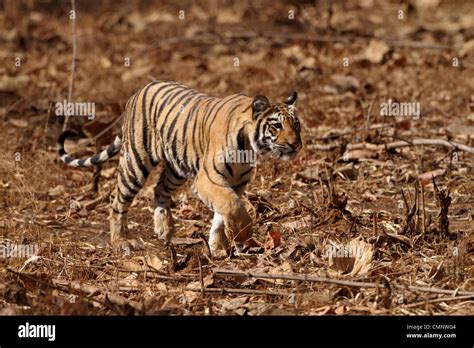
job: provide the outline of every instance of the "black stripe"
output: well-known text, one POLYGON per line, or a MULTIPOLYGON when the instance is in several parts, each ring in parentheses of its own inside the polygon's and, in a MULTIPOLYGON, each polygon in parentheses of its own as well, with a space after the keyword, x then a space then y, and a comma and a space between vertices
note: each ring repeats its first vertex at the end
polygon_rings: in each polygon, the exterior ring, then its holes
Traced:
MULTIPOLYGON (((164 135, 163 134, 164 127, 166 126, 169 115, 173 112, 177 104, 181 102, 184 98, 188 97, 191 93, 192 94, 196 92, 188 88, 188 90, 185 90, 185 94, 176 93, 171 99, 169 102, 171 103, 178 95, 179 97, 169 109, 168 113, 166 114, 164 119, 160 128, 160 134, 164 135)), ((176 116, 175 119, 176 121, 176 116)))
MULTIPOLYGON (((220 110, 227 104, 232 103, 230 102, 235 102, 236 99, 244 97, 244 95, 240 94, 238 94, 234 96, 227 100, 225 104, 221 105, 215 113, 211 122, 210 123, 209 128, 214 123, 215 119, 219 113, 220 110)), ((241 105, 236 105, 233 110, 235 111, 235 108, 241 105)))
MULTIPOLYGON (((142 102, 142 129, 143 145, 149 162, 152 163, 153 161, 151 158, 149 142, 149 130, 147 117, 146 106, 146 100, 147 94, 150 88, 155 85, 157 84, 156 80, 155 82, 150 83, 145 89, 143 93, 142 102)), ((150 114, 150 119, 151 117, 151 112, 150 114)))
POLYGON ((119 197, 117 197, 120 203, 124 204, 129 203, 133 201, 134 196, 131 196, 127 195, 121 191, 119 186, 117 186, 118 196, 119 197), (126 201, 121 201, 121 199, 125 200, 126 201))
POLYGON ((106 151, 107 153, 108 158, 110 158, 114 156, 114 155, 118 153, 117 149, 116 149, 114 144, 111 144, 107 149, 106 151))
POLYGON ((254 140, 255 144, 258 140, 260 135, 260 125, 262 121, 262 119, 258 119, 255 129, 254 140))
MULTIPOLYGON (((202 132, 196 133, 196 129, 197 123, 200 118, 199 117, 195 117, 192 133, 192 142, 195 153, 197 150, 197 146, 195 141, 197 136, 199 139, 199 154, 195 155, 198 159, 198 163, 197 168, 199 168, 199 156, 204 156, 203 147, 201 140, 203 140, 204 136, 202 132)), ((211 99, 209 99, 207 104, 202 114, 204 116, 212 103, 212 102, 216 99, 211 97, 211 99)), ((200 129, 202 129, 201 127, 200 125, 200 129)))
MULTIPOLYGON (((197 150, 197 146, 195 141, 197 136, 202 135, 200 134, 196 135, 196 126, 199 119, 199 112, 194 119, 193 126, 191 134, 192 140, 192 145, 195 153, 195 157, 197 160, 197 164, 198 165, 194 164, 194 168, 196 172, 199 168, 199 157, 204 155, 201 148, 198 154, 197 150)), ((206 100, 207 104, 205 109, 204 110, 203 114, 205 113, 214 98, 210 97, 206 97, 206 100)), ((200 106, 204 106, 204 102, 200 105, 200 106)))
MULTIPOLYGON (((134 145, 135 143, 135 134, 133 125, 136 123, 134 122, 128 127, 129 129, 130 141, 130 147, 138 168, 145 179, 148 175, 148 171, 140 157, 134 145)), ((133 106, 133 110, 132 114, 135 115, 136 113, 137 100, 135 100, 135 102, 133 106)), ((130 167, 130 168, 135 177, 138 178, 137 174, 133 169, 133 167, 130 162, 130 167)), ((130 155, 129 153, 130 161, 131 163, 132 159, 130 155)))
POLYGON ((175 179, 179 181, 181 181, 185 180, 185 178, 180 176, 181 175, 177 174, 171 166, 172 165, 167 165, 166 168, 169 172, 173 177, 175 179))
POLYGON ((208 170, 206 166, 204 164, 203 168, 207 178, 211 183, 218 186, 223 187, 229 188, 229 186, 227 182, 224 184, 222 184, 213 180, 210 175, 208 170))
MULTIPOLYGON (((239 94, 234 96, 228 100, 218 108, 214 114, 213 118, 208 127, 206 126, 209 131, 209 135, 210 134, 210 130, 220 110, 227 104, 233 101, 237 98, 240 98, 244 95, 239 94)), ((208 137, 206 147, 206 152, 208 147, 209 147, 210 137, 208 137)))
POLYGON ((141 158, 133 143, 130 143, 130 147, 132 151, 134 158, 139 169, 145 180, 148 177, 149 173, 148 169, 147 168, 141 158))
MULTIPOLYGON (((230 136, 233 133, 228 130, 232 127, 232 128, 236 126, 233 125, 235 123, 233 119, 233 117, 237 108, 239 108, 242 104, 243 103, 238 103, 232 107, 228 113, 227 126, 224 134, 228 135, 227 136, 227 144, 229 144, 230 136)), ((231 142, 230 147, 234 147, 231 140, 231 142)), ((246 122, 244 122, 244 127, 246 124, 246 122)))
POLYGON ((120 181, 127 189, 128 190, 133 193, 136 194, 138 193, 141 186, 134 184, 138 184, 139 183, 133 182, 131 182, 139 189, 132 188, 129 184, 125 178, 124 174, 121 169, 120 171, 119 169, 119 179, 120 181))
MULTIPOLYGON (((177 100, 176 101, 170 109, 165 117, 165 123, 168 118, 169 115, 174 111, 176 106, 184 99, 187 98, 185 102, 180 105, 181 108, 181 106, 186 107, 190 102, 195 97, 197 93, 195 91, 191 90, 188 93, 182 96, 177 100)), ((178 114, 176 114, 169 127, 168 130, 167 134, 166 139, 169 139, 171 135, 178 120, 178 116, 179 112, 178 110, 178 114)), ((163 129, 163 124, 162 127, 163 129)))
POLYGON ((127 213, 127 210, 121 212, 117 210, 113 207, 112 208, 112 209, 114 213, 122 215, 123 214, 127 213))
POLYGON ((217 167, 215 162, 215 158, 213 158, 213 169, 220 175, 224 178, 226 179, 227 178, 226 175, 221 172, 217 167))
POLYGON ((230 164, 226 161, 225 162, 225 166, 230 175, 231 176, 233 177, 234 176, 232 168, 230 164))
POLYGON ((238 148, 238 150, 245 150, 245 142, 244 131, 244 127, 241 127, 238 132, 236 141, 238 148))
POLYGON ((247 184, 248 184, 248 182, 250 181, 246 180, 241 183, 237 185, 231 187, 234 189, 237 189, 247 184))
MULTIPOLYGON (((168 182, 177 187, 181 186, 183 184, 183 180, 179 180, 179 178, 177 183, 170 179, 170 176, 165 173, 165 177, 168 182)), ((169 174, 174 175, 173 173, 169 173, 169 174)))
MULTIPOLYGON (((164 89, 168 87, 176 86, 176 83, 163 83, 162 86, 161 86, 156 90, 151 99, 149 113, 150 117, 153 113, 154 116, 153 109, 154 105, 155 106, 157 107, 159 103, 156 103, 155 105, 155 100, 158 94, 164 89)), ((155 114, 156 112, 156 107, 155 109, 155 114)))
MULTIPOLYGON (((132 163, 131 154, 126 150, 125 150, 123 155, 125 158, 127 165, 128 173, 129 171, 132 175, 128 176, 134 184, 138 187, 139 187, 143 186, 136 180, 138 180, 138 176, 133 167, 132 163)), ((130 125, 130 119, 131 117, 128 118, 126 118, 127 124, 124 124, 123 127, 124 132, 127 132, 130 144, 133 144, 134 132, 133 126, 130 125)), ((132 101, 131 106, 133 109, 131 110, 132 116, 135 112, 136 106, 136 102, 138 98, 138 93, 136 93, 132 101)), ((133 153, 133 148, 132 151, 133 153)))
MULTIPOLYGON (((97 154, 92 157, 91 158, 91 163, 94 165, 96 165, 104 161, 100 161, 99 161, 101 153, 99 153, 97 154)), ((106 160, 108 159, 103 160, 105 161, 106 160)))
POLYGON ((209 105, 213 104, 212 105, 212 107, 208 110, 204 112, 202 120, 200 127, 200 132, 199 143, 201 154, 202 152, 204 156, 205 148, 204 150, 205 138, 205 125, 206 121, 209 116, 218 105, 223 102, 223 99, 217 99, 213 101, 215 103, 210 103, 209 105))
MULTIPOLYGON (((187 168, 190 169, 191 165, 188 162, 188 140, 186 136, 186 132, 188 129, 188 124, 190 120, 194 115, 199 106, 201 101, 202 101, 201 96, 197 96, 199 97, 194 101, 194 104, 188 114, 182 128, 182 136, 181 141, 183 148, 183 160, 185 163, 187 168)), ((197 120, 197 116, 193 118, 197 120)), ((197 156, 197 153, 195 153, 195 156, 197 156)), ((190 135, 193 136, 193 134, 190 135)))
POLYGON ((241 179, 246 175, 250 173, 253 169, 253 167, 251 167, 245 171, 242 173, 241 172, 240 179, 241 179))
POLYGON ((156 131, 158 120, 165 106, 167 105, 171 98, 174 98, 179 92, 175 94, 169 94, 172 92, 178 89, 182 90, 180 92, 184 90, 182 86, 176 86, 168 90, 162 95, 160 99, 163 101, 159 102, 160 106, 158 110, 155 109, 154 119, 155 127, 155 131, 156 131), (165 101, 163 99, 166 97, 165 101))

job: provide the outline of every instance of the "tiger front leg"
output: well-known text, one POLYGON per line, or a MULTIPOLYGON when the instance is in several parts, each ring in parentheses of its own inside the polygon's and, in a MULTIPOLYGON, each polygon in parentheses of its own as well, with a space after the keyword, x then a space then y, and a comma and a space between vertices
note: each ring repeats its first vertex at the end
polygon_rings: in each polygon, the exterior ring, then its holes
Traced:
POLYGON ((209 244, 212 254, 216 255, 221 248, 228 252, 232 244, 241 244, 250 239, 253 233, 253 223, 246 209, 242 203, 238 195, 232 188, 212 182, 205 173, 197 176, 195 184, 195 188, 199 196, 203 202, 213 209, 215 214, 210 233, 209 244))

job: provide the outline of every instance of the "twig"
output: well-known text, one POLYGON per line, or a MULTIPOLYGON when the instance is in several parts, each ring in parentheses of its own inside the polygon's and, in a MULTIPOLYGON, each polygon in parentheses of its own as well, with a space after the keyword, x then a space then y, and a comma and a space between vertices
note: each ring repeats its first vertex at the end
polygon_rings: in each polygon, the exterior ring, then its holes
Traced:
MULTIPOLYGON (((71 70, 71 74, 68 93, 68 103, 71 101, 72 97, 73 90, 74 84, 76 64, 76 17, 75 4, 75 0, 71 0, 71 9, 73 16, 73 18, 71 18, 72 22, 72 50, 73 48, 72 57, 71 70)), ((67 113, 63 126, 63 130, 64 132, 67 128, 67 124, 69 119, 69 115, 67 113)))
POLYGON ((474 300, 474 296, 472 295, 464 295, 466 296, 448 297, 438 298, 425 301, 422 301, 411 304, 404 306, 404 308, 412 308, 416 307, 430 303, 434 303, 450 301, 469 300, 474 300))
MULTIPOLYGON (((358 132, 364 129, 365 125, 362 125, 364 126, 348 131, 339 133, 331 134, 325 137, 319 138, 312 138, 313 140, 320 141, 329 140, 345 136, 346 135, 350 135, 358 132)), ((393 128, 394 126, 390 124, 373 124, 368 127, 369 130, 375 130, 387 128, 393 128)))
MULTIPOLYGON (((23 278, 28 279, 34 282, 50 288, 68 293, 71 288, 67 289, 66 289, 62 286, 56 283, 54 279, 50 283, 37 278, 25 273, 18 272, 12 269, 8 268, 7 267, 7 271, 12 273, 18 276, 23 278)), ((82 298, 88 302, 94 302, 98 303, 103 306, 115 311, 117 311, 112 307, 108 306, 105 302, 100 299, 94 298, 95 299, 90 299, 90 298, 86 296, 82 298)), ((91 288, 85 287, 85 289, 87 289, 86 293, 95 293, 95 291, 91 291, 91 288)))
MULTIPOLYGON (((442 139, 431 139, 417 138, 419 139, 414 139, 410 141, 403 140, 390 143, 384 145, 366 144, 379 149, 384 148, 391 149, 409 146, 416 145, 430 145, 447 147, 453 149, 460 150, 471 153, 474 153, 474 148, 466 145, 452 142, 442 139)), ((354 148, 359 147, 364 148, 364 144, 354 144, 354 148)))
MULTIPOLYGON (((230 293, 244 294, 255 295, 261 295, 266 296, 264 295, 275 296, 287 296, 287 297, 291 294, 284 292, 273 291, 267 290, 247 289, 225 288, 205 288, 204 291, 206 293, 231 294, 230 293)), ((201 291, 201 289, 192 289, 189 291, 201 291)))
MULTIPOLYGON (((370 288, 374 288, 385 287, 385 285, 366 282, 360 282, 345 280, 325 278, 325 277, 312 276, 307 274, 274 274, 238 271, 232 270, 215 268, 213 271, 216 276, 229 276, 250 277, 264 279, 277 279, 314 282, 329 283, 351 287, 370 288)), ((416 286, 394 285, 394 287, 401 289, 413 291, 419 291, 452 295, 456 291, 450 290, 416 286)), ((474 296, 474 292, 462 291, 457 291, 456 294, 474 296)))
POLYGON ((204 291, 205 287, 203 277, 202 264, 201 259, 198 253, 196 251, 196 256, 198 261, 199 267, 199 274, 200 284, 201 296, 204 297, 204 291))
MULTIPOLYGON (((452 149, 459 150, 471 153, 474 153, 474 148, 467 145, 452 142, 442 139, 430 139, 419 138, 408 141, 406 140, 397 141, 385 144, 358 143, 354 144, 347 144, 347 150, 365 149, 375 151, 380 151, 386 149, 392 149, 417 145, 430 145, 447 147, 452 149)), ((316 150, 329 151, 337 148, 341 145, 337 144, 333 144, 321 145, 313 144, 308 146, 309 147, 316 150)))

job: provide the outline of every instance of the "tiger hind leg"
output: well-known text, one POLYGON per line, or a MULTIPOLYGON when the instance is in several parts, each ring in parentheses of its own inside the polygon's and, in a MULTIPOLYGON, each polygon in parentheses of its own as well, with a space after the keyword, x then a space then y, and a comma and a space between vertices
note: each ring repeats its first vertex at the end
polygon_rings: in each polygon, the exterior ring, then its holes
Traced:
POLYGON ((174 226, 174 221, 172 216, 170 207, 171 203, 171 197, 172 193, 185 183, 186 179, 179 177, 166 165, 165 168, 160 177, 154 189, 155 196, 154 201, 154 231, 158 238, 168 243, 171 239, 175 231, 174 226))
POLYGON ((112 203, 110 209, 110 224, 111 242, 112 246, 118 249, 126 251, 142 249, 142 246, 135 240, 130 238, 127 226, 127 221, 128 209, 136 195, 143 186, 148 175, 149 169, 142 167, 132 165, 140 162, 140 159, 131 158, 131 155, 125 153, 120 159, 117 171, 118 175, 117 182, 112 199, 112 203))

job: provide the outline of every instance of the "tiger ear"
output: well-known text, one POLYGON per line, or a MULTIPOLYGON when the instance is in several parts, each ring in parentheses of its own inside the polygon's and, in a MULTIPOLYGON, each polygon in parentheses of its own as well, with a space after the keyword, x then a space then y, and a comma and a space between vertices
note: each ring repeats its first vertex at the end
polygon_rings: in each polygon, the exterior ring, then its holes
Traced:
POLYGON ((253 99, 252 106, 253 116, 255 120, 263 111, 270 107, 270 103, 267 97, 262 95, 258 95, 253 99))
POLYGON ((295 90, 286 100, 284 103, 288 105, 294 105, 297 99, 297 93, 295 90))

